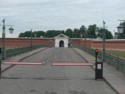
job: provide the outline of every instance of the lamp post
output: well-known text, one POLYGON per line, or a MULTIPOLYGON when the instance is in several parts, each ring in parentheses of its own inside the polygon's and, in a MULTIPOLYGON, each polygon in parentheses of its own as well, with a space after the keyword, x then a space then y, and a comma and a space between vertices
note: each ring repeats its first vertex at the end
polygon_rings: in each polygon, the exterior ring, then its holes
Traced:
POLYGON ((105 29, 105 22, 103 20, 103 51, 102 62, 106 61, 105 60, 105 40, 106 36, 105 29))
POLYGON ((86 49, 86 39, 87 35, 86 37, 87 33, 87 29, 85 29, 85 35, 84 33, 85 41, 85 51, 86 49))
POLYGON ((2 58, 4 61, 5 57, 5 18, 3 21, 3 26, 2 39, 2 58))
POLYGON ((12 25, 5 25, 5 19, 3 19, 3 23, 2 28, 3 32, 2 33, 2 59, 4 60, 6 56, 5 47, 5 30, 6 26, 11 26, 9 29, 10 33, 13 33, 14 29, 13 30, 12 25))
POLYGON ((31 49, 32 51, 32 28, 31 30, 31 39, 30 43, 31 49))
POLYGON ((36 31, 34 35, 36 39, 37 36, 37 32, 36 31))
POLYGON ((100 29, 96 27, 95 32, 97 38, 98 38, 99 30, 100 29))

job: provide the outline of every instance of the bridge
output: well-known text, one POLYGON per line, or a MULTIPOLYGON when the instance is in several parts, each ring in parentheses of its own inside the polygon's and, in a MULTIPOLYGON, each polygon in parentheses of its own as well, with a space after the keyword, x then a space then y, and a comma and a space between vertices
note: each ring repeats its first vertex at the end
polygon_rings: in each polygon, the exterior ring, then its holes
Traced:
POLYGON ((84 51, 74 47, 70 48, 66 48, 60 47, 62 48, 48 47, 43 47, 30 51, 26 52, 22 54, 5 59, 7 60, 2 61, 2 73, 0 83, 0 92, 4 93, 5 94, 123 94, 125 93, 124 88, 125 87, 124 76, 112 67, 107 65, 108 64, 104 64, 104 75, 103 79, 95 80, 95 65, 94 67, 95 61, 95 57, 89 54, 84 51))
MULTIPOLYGON (((96 68, 95 51, 95 50, 91 48, 100 48, 102 44, 101 45, 101 41, 93 40, 87 40, 85 43, 85 40, 80 38, 81 39, 70 39, 71 47, 64 46, 65 40, 60 40, 61 42, 58 41, 59 45, 55 43, 54 39, 50 38, 51 39, 33 39, 32 42, 32 48, 31 50, 30 39, 21 38, 19 39, 15 39, 11 38, 13 39, 6 39, 6 48, 12 47, 15 49, 10 49, 6 50, 6 56, 5 60, 2 60, 0 65, 2 69, 1 70, 0 89, 0 93, 3 94, 125 94, 125 89, 124 91, 125 86, 124 69, 124 61, 121 63, 114 61, 115 57, 107 58, 111 56, 110 55, 106 55, 106 61, 102 63, 103 67, 97 66, 101 68, 102 68, 103 72, 102 73, 103 77, 101 79, 97 79, 96 76, 96 68), (54 43, 57 46, 61 46, 59 47, 54 47, 54 43), (122 70, 124 72, 119 72, 122 70)), ((111 43, 114 44, 119 41, 113 42, 109 41, 108 43, 107 41, 107 47, 112 48, 111 43)), ((97 61, 101 62, 102 54, 100 50, 97 61)), ((122 48, 118 48, 121 46, 115 48, 116 49, 124 49, 122 48)), ((118 43, 121 45, 124 41, 118 43)))

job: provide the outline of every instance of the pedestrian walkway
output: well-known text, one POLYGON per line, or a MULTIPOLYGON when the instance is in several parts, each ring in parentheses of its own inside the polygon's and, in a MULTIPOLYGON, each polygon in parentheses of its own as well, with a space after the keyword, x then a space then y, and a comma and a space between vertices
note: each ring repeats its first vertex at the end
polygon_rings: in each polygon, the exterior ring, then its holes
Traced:
POLYGON ((30 56, 31 57, 26 58, 23 60, 21 61, 30 61, 35 62, 33 61, 40 62, 45 62, 45 65, 43 66, 34 66, 18 65, 13 67, 6 71, 2 73, 2 78, 0 81, 0 92, 2 92, 2 94, 118 94, 113 90, 112 90, 108 84, 103 80, 95 80, 95 73, 93 69, 89 66, 54 66, 50 65, 54 62, 61 63, 73 63, 71 62, 77 63, 82 62, 80 63, 84 63, 87 61, 79 55, 76 51, 71 48, 62 48, 64 47, 58 48, 56 48, 52 47, 54 48, 49 48, 40 52, 30 56))
MULTIPOLYGON (((124 75, 111 66, 105 63, 102 65, 104 65, 103 69, 103 73, 104 75, 103 76, 105 81, 119 94, 125 94, 125 79, 124 75)), ((23 54, 7 59, 10 60, 15 60, 20 61, 25 58, 38 52, 46 48, 41 48, 36 50, 34 50, 23 54)), ((91 63, 95 63, 95 57, 94 57, 91 55, 79 49, 75 48, 76 51, 88 61, 91 63)), ((2 70, 9 66, 10 65, 2 65, 2 70)), ((93 67, 94 69, 94 66, 93 67)))
MULTIPOLYGON (((113 67, 105 63, 102 65, 104 66, 103 69, 103 76, 105 81, 119 94, 125 94, 125 77, 122 73, 118 71, 113 67)), ((76 51, 88 61, 94 63, 95 61, 95 57, 94 57, 91 55, 79 49, 75 48, 76 51)))

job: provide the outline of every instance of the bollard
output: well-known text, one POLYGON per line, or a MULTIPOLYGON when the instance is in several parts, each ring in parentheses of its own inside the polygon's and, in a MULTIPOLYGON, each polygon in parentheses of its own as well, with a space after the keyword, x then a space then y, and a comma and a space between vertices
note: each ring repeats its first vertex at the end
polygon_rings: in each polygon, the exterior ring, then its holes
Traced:
POLYGON ((103 63, 101 62, 96 62, 95 67, 95 77, 96 81, 98 79, 103 79, 103 63))

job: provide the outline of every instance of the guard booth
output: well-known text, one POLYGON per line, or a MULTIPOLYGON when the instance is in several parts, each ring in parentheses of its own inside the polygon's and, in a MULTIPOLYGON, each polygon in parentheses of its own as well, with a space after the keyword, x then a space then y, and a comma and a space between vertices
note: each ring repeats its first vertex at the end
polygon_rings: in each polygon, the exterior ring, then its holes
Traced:
POLYGON ((55 41, 55 47, 63 47, 67 48, 69 43, 69 37, 63 34, 61 34, 59 35, 54 37, 55 41))

